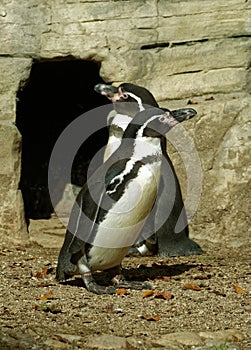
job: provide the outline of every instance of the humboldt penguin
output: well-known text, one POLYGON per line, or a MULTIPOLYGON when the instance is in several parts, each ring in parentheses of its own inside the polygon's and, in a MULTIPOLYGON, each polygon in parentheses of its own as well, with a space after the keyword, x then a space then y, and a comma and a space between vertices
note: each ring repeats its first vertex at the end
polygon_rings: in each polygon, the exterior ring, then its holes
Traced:
MULTIPOLYGON (((56 276, 57 280, 62 281, 76 274, 80 274, 88 291, 98 294, 113 294, 117 291, 114 287, 120 287, 136 289, 152 288, 148 282, 127 282, 121 273, 121 262, 135 241, 139 240, 142 229, 154 205, 157 194, 161 174, 162 152, 161 139, 170 129, 179 123, 172 115, 171 111, 164 111, 158 108, 149 108, 138 113, 128 125, 124 133, 119 146, 115 152, 90 176, 78 195, 72 209, 63 245, 59 254, 56 276), (102 286, 96 283, 91 272, 109 270, 114 276, 112 280, 114 286, 102 286)), ((179 114, 185 121, 187 114, 181 109, 179 114)), ((194 115, 195 111, 191 109, 190 114, 194 115)))
MULTIPOLYGON (((157 200, 156 212, 155 219, 152 218, 147 221, 145 229, 147 238, 145 242, 137 244, 130 252, 138 252, 142 255, 149 254, 157 255, 162 257, 167 256, 200 254, 203 252, 199 245, 189 238, 189 231, 186 213, 182 197, 180 185, 172 163, 167 153, 166 146, 166 139, 163 135, 161 139, 162 146, 162 150, 165 161, 162 166, 162 172, 160 188, 157 200), (175 228, 178 218, 182 223, 180 232, 175 232, 175 228), (168 217, 162 225, 162 223, 168 212, 168 217), (148 235, 149 229, 153 235, 148 235), (169 190, 172 186, 172 191, 169 190)), ((95 91, 105 96, 112 101, 114 108, 107 117, 107 122, 109 129, 109 137, 104 156, 104 162, 119 147, 123 134, 128 124, 137 112, 153 107, 159 107, 154 97, 146 88, 129 83, 124 83, 117 87, 106 84, 98 84, 94 87, 95 91)), ((172 111, 173 117, 180 121, 184 120, 184 113, 191 118, 191 108, 184 108, 182 117, 179 111, 172 111)))

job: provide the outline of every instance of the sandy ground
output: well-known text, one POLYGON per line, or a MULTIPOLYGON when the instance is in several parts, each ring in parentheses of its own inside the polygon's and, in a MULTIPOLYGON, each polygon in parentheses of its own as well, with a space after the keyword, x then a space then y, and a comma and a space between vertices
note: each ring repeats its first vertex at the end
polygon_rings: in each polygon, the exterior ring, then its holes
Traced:
MULTIPOLYGON (((55 270, 57 261, 58 249, 52 248, 44 248, 33 242, 25 246, 4 243, 0 244, 1 271, 0 276, 0 349, 58 349, 62 343, 62 349, 89 349, 87 343, 91 334, 110 334, 123 337, 139 339, 143 345, 141 349, 146 349, 163 334, 181 331, 213 331, 233 328, 248 333, 251 329, 251 306, 250 297, 251 285, 250 281, 251 273, 250 264, 251 260, 250 247, 229 248, 204 241, 199 241, 205 252, 202 256, 178 257, 160 259, 156 257, 126 257, 123 264, 127 278, 133 280, 149 280, 154 286, 153 294, 147 296, 141 291, 119 291, 123 294, 99 296, 89 293, 84 287, 80 278, 76 277, 66 283, 58 284, 55 280, 55 270), (77 337, 73 343, 61 339, 59 334, 69 334, 77 337)), ((247 338, 239 345, 242 350, 251 349, 251 340, 247 338)), ((97 274, 97 279, 105 283, 101 274, 97 274)))

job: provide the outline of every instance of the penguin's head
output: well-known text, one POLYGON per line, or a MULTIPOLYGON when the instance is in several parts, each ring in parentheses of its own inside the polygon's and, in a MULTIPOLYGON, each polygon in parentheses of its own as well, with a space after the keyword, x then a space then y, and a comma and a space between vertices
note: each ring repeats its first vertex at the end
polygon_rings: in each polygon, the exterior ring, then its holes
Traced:
POLYGON ((149 109, 148 111, 153 113, 149 115, 153 114, 153 115, 149 117, 149 118, 145 124, 142 134, 142 136, 153 137, 161 137, 166 134, 169 130, 179 123, 173 116, 170 110, 165 110, 165 111, 158 109, 158 111, 153 111, 149 109))
MULTIPOLYGON (((136 114, 131 123, 133 125, 138 125, 138 129, 137 134, 138 136, 155 137, 159 138, 163 136, 172 128, 176 125, 186 120, 193 118, 197 113, 194 109, 190 108, 179 109, 177 110, 171 111, 167 109, 163 110, 158 108, 149 108, 145 110, 136 114)), ((127 138, 127 129, 123 136, 127 138)))
POLYGON ((113 97, 117 94, 118 90, 118 88, 111 85, 100 83, 102 84, 97 84, 94 86, 94 90, 98 93, 105 96, 112 101, 113 97))
POLYGON ((197 112, 192 108, 184 108, 180 109, 174 110, 171 111, 172 115, 178 122, 182 122, 186 120, 188 120, 192 118, 197 115, 197 112))
POLYGON ((135 85, 130 83, 122 83, 119 87, 115 87, 111 85, 102 84, 98 84, 94 87, 95 91, 105 96, 113 102, 114 108, 117 113, 124 114, 129 116, 134 117, 136 113, 137 113, 151 107, 158 107, 158 105, 152 94, 146 89, 140 86, 135 85))

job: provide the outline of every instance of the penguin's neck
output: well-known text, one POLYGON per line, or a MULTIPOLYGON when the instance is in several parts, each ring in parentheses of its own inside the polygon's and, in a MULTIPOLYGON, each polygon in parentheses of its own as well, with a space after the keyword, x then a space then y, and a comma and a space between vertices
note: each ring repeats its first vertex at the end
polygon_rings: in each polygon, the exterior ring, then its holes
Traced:
POLYGON ((123 133, 129 124, 132 120, 132 117, 125 114, 116 113, 116 114, 113 118, 111 122, 110 129, 111 133, 113 134, 120 129, 123 135, 123 133))
POLYGON ((104 159, 103 157, 104 162, 117 150, 121 143, 121 140, 123 136, 123 134, 125 130, 133 118, 125 114, 121 114, 116 111, 117 110, 112 110, 109 114, 107 119, 107 123, 109 127, 109 137, 107 145, 104 154, 104 159))
POLYGON ((127 154, 132 154, 128 162, 130 164, 135 161, 138 161, 145 158, 149 156, 154 157, 155 154, 158 159, 161 151, 161 142, 160 138, 158 138, 143 136, 143 132, 145 127, 144 123, 143 126, 139 121, 136 124, 130 123, 133 118, 127 115, 118 113, 111 115, 110 120, 109 137, 108 144, 106 148, 104 157, 104 161, 108 159, 118 148, 122 142, 122 146, 127 154))
POLYGON ((156 156, 156 158, 159 158, 159 154, 161 154, 161 140, 158 138, 149 137, 145 136, 140 136, 135 139, 133 146, 133 153, 131 158, 136 161, 139 161, 144 159, 148 157, 152 157, 156 156))
MULTIPOLYGON (((115 187, 111 192, 115 192, 117 188, 121 185, 128 176, 134 177, 129 174, 135 173, 135 169, 145 165, 149 167, 152 164, 160 164, 162 159, 161 139, 156 137, 142 136, 140 129, 137 130, 136 135, 133 126, 130 134, 130 129, 127 135, 131 135, 131 138, 123 138, 119 149, 126 149, 126 154, 125 158, 127 158, 124 169, 111 181, 111 184, 117 183, 115 187)), ((137 125, 138 128, 140 127, 137 125)))

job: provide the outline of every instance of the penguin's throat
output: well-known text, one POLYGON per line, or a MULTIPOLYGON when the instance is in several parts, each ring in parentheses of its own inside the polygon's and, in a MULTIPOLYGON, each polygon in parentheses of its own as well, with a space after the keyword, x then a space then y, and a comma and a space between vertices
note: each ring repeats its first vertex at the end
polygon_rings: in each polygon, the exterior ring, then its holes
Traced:
POLYGON ((158 160, 162 153, 161 150, 161 142, 159 138, 140 136, 142 137, 137 137, 134 142, 134 147, 132 156, 132 160, 140 161, 150 156, 155 157, 156 161, 158 160))
POLYGON ((132 121, 132 117, 125 114, 123 114, 117 113, 113 119, 111 124, 110 127, 110 132, 118 130, 125 131, 125 130, 130 122, 132 121))

